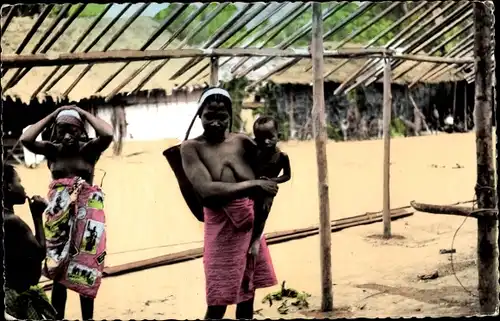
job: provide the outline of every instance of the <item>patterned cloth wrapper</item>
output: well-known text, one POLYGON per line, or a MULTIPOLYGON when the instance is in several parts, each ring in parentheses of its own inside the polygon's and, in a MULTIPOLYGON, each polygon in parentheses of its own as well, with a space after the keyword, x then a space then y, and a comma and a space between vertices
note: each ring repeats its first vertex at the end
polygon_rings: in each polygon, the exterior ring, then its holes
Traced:
POLYGON ((44 264, 43 275, 84 296, 95 298, 100 287, 106 251, 105 215, 103 208, 104 195, 98 186, 92 186, 79 177, 54 180, 50 185, 48 197, 49 205, 45 211, 46 221, 44 225, 47 247, 47 257, 44 264))
POLYGON ((218 210, 204 208, 204 254, 203 259, 206 281, 206 299, 209 306, 238 304, 253 298, 255 289, 268 287, 276 285, 277 281, 268 247, 264 237, 261 238, 261 246, 257 257, 253 258, 248 252, 250 244, 254 219, 253 201, 247 198, 235 200, 218 210))
POLYGON ((56 320, 56 312, 50 303, 43 289, 38 286, 32 286, 27 291, 20 293, 5 286, 5 312, 12 318, 24 320, 56 320))

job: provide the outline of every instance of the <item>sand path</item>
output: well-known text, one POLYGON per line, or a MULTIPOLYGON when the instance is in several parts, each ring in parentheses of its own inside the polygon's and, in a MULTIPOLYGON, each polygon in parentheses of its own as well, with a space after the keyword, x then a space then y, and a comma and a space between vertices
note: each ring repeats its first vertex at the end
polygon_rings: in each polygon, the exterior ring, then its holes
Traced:
MULTIPOLYGON (((412 217, 394 222, 394 233, 405 237, 385 242, 367 237, 382 232, 382 224, 354 228, 333 234, 333 272, 335 284, 335 305, 341 309, 340 313, 356 316, 389 316, 469 313, 475 311, 475 299, 464 292, 450 273, 448 256, 439 254, 439 249, 450 247, 452 237, 462 218, 417 214, 412 217), (426 282, 418 282, 415 275, 436 269, 447 276, 426 282)), ((108 266, 202 246, 202 225, 193 218, 184 204, 170 168, 160 153, 174 141, 126 143, 123 155, 141 154, 113 159, 107 151, 96 167, 107 172, 102 185, 105 191, 108 234, 108 266)), ((393 139, 391 159, 391 207, 407 206, 412 199, 424 202, 443 204, 473 199, 476 169, 474 133, 393 139)), ((164 318, 200 318, 204 312, 204 279, 201 259, 153 269, 104 280, 96 304, 95 319, 164 318)), ((330 142, 327 146, 332 219, 381 210, 382 190, 382 160, 383 144, 381 140, 339 143, 330 142)), ((281 187, 267 226, 266 232, 316 225, 318 221, 318 204, 314 142, 294 142, 281 145, 292 161, 292 180, 281 187)), ((278 277, 292 287, 312 293, 312 309, 318 306, 320 289, 318 236, 271 246, 271 251, 278 277)), ((478 281, 474 266, 475 250, 475 221, 467 220, 456 241, 458 273, 465 286, 474 290, 478 281)), ((49 178, 46 164, 36 169, 18 169, 29 194, 45 194, 49 178)), ((80 318, 78 297, 72 293, 68 297, 67 319, 80 318)), ((288 317, 277 313, 276 306, 268 307, 259 303, 256 308, 266 317, 288 317)), ((16 209, 25 218, 29 218, 27 207, 16 209)), ((266 294, 276 289, 258 291, 258 301, 266 294)), ((100 183, 103 172, 97 170, 95 182, 100 183)), ((229 309, 227 317, 234 317, 234 309, 229 309)))

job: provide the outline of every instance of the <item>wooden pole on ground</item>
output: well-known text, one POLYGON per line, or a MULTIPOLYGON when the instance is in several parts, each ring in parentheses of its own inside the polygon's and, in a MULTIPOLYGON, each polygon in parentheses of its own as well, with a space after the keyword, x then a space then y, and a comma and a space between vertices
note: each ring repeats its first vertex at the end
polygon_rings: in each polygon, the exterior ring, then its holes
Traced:
POLYGON ((383 172, 383 238, 391 238, 391 228, 390 205, 390 133, 392 101, 391 92, 391 64, 390 59, 385 59, 383 89, 383 139, 384 143, 383 172))
POLYGON ((325 111, 324 88, 323 75, 324 71, 322 30, 321 3, 317 2, 313 2, 312 7, 312 44, 311 49, 313 68, 313 108, 312 112, 313 124, 313 131, 315 139, 318 174, 319 205, 320 213, 320 243, 321 247, 320 254, 322 293, 321 308, 323 312, 333 311, 333 296, 331 262, 331 236, 330 225, 328 177, 326 147, 327 137, 325 111))
MULTIPOLYGON (((491 57, 492 47, 492 10, 482 1, 473 2, 474 21, 475 33, 474 40, 475 72, 475 117, 476 139, 477 171, 476 195, 479 209, 493 209, 497 207, 493 158, 492 121, 492 72, 493 62, 491 57)), ((499 302, 498 289, 498 245, 497 240, 498 222, 495 218, 479 217, 477 221, 478 229, 477 252, 478 260, 479 298, 481 314, 495 314, 499 302)), ((499 216, 497 211, 496 218, 499 216)))
POLYGON ((218 85, 219 79, 219 61, 218 57, 211 57, 210 60, 210 86, 215 87, 218 85))

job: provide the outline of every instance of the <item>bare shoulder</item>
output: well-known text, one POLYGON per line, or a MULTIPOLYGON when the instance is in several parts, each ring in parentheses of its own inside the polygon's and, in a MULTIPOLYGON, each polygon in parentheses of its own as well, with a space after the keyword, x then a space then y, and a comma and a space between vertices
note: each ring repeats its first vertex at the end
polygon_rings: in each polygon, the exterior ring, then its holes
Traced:
POLYGON ((253 138, 252 138, 246 134, 242 133, 230 133, 230 134, 229 138, 240 143, 244 146, 248 148, 256 147, 256 144, 253 138))
POLYGON ((182 142, 180 148, 182 153, 184 151, 186 152, 190 151, 197 150, 201 143, 202 138, 201 137, 197 137, 195 138, 186 140, 182 142))
POLYGON ((229 133, 228 136, 228 138, 232 140, 249 141, 253 141, 250 136, 247 135, 243 133, 229 133))
POLYGON ((8 232, 18 233, 22 231, 26 232, 31 230, 27 224, 27 223, 22 220, 21 218, 16 215, 10 215, 6 217, 5 218, 4 222, 5 226, 5 231, 8 232))
POLYGON ((278 151, 281 157, 286 158, 288 158, 288 154, 287 153, 283 151, 278 149, 278 151))
POLYGON ((281 161, 287 162, 289 161, 289 157, 288 154, 278 149, 278 152, 280 156, 279 157, 281 161))

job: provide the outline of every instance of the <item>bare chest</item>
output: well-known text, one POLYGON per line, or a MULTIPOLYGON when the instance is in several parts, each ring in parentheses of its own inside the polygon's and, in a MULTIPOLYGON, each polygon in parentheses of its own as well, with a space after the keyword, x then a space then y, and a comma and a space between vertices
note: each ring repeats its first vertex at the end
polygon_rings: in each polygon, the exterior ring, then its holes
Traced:
POLYGON ((214 181, 225 181, 227 180, 222 178, 222 174, 225 169, 231 170, 235 180, 238 181, 242 181, 254 179, 254 174, 248 161, 245 156, 245 151, 241 142, 235 140, 231 140, 217 145, 208 145, 200 147, 199 152, 202 159, 205 165, 209 171, 214 181))
POLYGON ((93 175, 94 169, 94 165, 86 161, 80 157, 66 157, 64 158, 60 158, 55 161, 51 162, 50 168, 52 175, 54 179, 67 178, 77 176, 81 177, 90 183, 92 182, 93 175))
POLYGON ((281 156, 280 152, 269 156, 260 155, 257 162, 256 175, 260 176, 264 176, 270 178, 274 178, 278 176, 282 169, 281 156))

